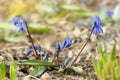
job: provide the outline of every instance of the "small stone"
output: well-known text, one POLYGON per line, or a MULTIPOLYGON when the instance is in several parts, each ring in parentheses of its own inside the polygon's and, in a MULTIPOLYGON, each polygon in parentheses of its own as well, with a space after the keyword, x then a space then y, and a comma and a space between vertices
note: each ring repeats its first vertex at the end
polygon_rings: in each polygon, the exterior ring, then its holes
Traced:
POLYGON ((51 78, 51 76, 46 72, 42 75, 40 80, 50 80, 51 78))
POLYGON ((3 61, 4 59, 1 55, 0 57, 0 61, 3 61))
POLYGON ((73 33, 73 34, 75 37, 79 37, 81 33, 79 29, 80 28, 75 27, 73 33))
POLYGON ((26 76, 22 79, 25 80, 30 80, 30 75, 26 76))
POLYGON ((88 36, 87 34, 82 35, 84 34, 80 35, 80 37, 83 39, 81 40, 85 40, 89 37, 88 36))
POLYGON ((25 76, 26 75, 22 72, 17 71, 19 72, 17 73, 18 75, 16 76, 21 77, 25 76))

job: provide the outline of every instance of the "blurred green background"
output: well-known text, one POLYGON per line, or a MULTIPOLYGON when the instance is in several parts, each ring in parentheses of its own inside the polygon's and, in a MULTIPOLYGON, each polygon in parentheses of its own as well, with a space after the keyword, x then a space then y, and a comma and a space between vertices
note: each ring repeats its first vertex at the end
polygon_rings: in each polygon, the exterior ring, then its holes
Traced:
POLYGON ((99 15, 102 19, 103 21, 103 25, 112 25, 114 21, 119 19, 119 17, 118 15, 120 11, 118 11, 116 10, 115 14, 112 18, 108 18, 106 13, 108 10, 115 9, 115 5, 114 1, 106 0, 107 1, 101 0, 0 0, 0 41, 6 41, 17 42, 24 41, 24 35, 23 33, 20 34, 16 33, 15 28, 11 23, 11 19, 16 16, 20 16, 23 17, 28 24, 29 26, 30 32, 34 34, 38 34, 50 33, 54 31, 55 28, 56 30, 56 25, 63 26, 62 24, 66 23, 66 22, 74 25, 75 24, 78 26, 83 26, 87 27, 90 26, 91 21, 92 17, 99 15), (19 35, 23 35, 23 36, 19 36, 19 35))

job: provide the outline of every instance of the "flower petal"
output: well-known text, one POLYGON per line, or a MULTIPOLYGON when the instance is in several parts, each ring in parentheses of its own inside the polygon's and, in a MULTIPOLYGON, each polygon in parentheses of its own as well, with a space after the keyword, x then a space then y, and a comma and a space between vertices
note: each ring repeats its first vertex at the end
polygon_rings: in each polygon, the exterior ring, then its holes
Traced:
POLYGON ((29 49, 31 50, 29 50, 24 54, 28 56, 33 52, 33 50, 29 49))
POLYGON ((93 33, 94 34, 99 34, 103 33, 103 31, 101 27, 101 21, 100 17, 97 16, 93 19, 92 24, 94 28, 93 33))
POLYGON ((57 53, 60 52, 61 49, 60 44, 59 42, 56 42, 56 51, 57 53))
POLYGON ((18 32, 20 32, 24 30, 25 31, 27 31, 27 24, 23 21, 17 16, 16 17, 12 19, 12 23, 18 28, 18 32))
POLYGON ((62 49, 65 48, 65 47, 67 43, 67 41, 65 39, 64 42, 62 44, 62 49))
POLYGON ((65 46, 65 48, 66 48, 70 47, 72 43, 72 39, 71 38, 67 38, 66 41, 67 42, 65 46))
POLYGON ((40 45, 36 45, 38 46, 35 46, 35 49, 40 52, 42 50, 40 45))

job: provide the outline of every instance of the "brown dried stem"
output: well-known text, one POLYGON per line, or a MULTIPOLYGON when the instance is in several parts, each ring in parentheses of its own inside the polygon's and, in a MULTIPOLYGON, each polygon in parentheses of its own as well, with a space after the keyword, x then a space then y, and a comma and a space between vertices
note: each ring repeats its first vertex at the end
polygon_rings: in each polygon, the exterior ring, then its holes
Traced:
POLYGON ((92 29, 90 34, 88 38, 82 46, 78 54, 71 64, 70 66, 72 66, 78 58, 83 50, 84 50, 85 47, 90 40, 90 38, 93 32, 94 28, 93 26, 93 29, 92 29))
POLYGON ((27 23, 26 25, 27 29, 26 34, 27 37, 29 42, 30 42, 32 46, 33 52, 36 58, 37 59, 41 60, 41 55, 39 55, 35 48, 35 46, 32 38, 28 28, 27 23))

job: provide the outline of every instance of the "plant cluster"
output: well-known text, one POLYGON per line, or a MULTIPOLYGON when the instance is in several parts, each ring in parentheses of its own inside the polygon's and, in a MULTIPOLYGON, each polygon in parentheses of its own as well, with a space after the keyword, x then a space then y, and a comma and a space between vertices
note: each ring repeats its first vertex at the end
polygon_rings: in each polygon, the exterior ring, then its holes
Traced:
POLYGON ((99 52, 99 56, 101 57, 97 58, 94 57, 92 61, 93 61, 93 66, 97 75, 98 79, 101 80, 119 80, 120 78, 120 61, 117 57, 116 59, 116 49, 115 44, 113 47, 111 51, 109 52, 107 51, 106 46, 107 45, 102 46, 99 46, 98 50, 99 52))
MULTIPOLYGON (((11 80, 16 80, 17 78, 17 72, 18 68, 15 62, 13 60, 10 64, 10 68, 9 73, 10 77, 9 75, 10 79, 11 80)), ((0 61, 0 80, 6 80, 6 70, 7 72, 6 67, 3 61, 0 61)))
POLYGON ((27 57, 28 56, 32 53, 34 53, 34 55, 36 59, 37 60, 25 60, 17 61, 15 62, 19 65, 32 66, 34 67, 34 70, 30 72, 30 75, 33 76, 38 76, 45 72, 45 71, 50 69, 57 70, 59 71, 57 72, 67 72, 67 73, 71 72, 75 72, 79 74, 86 75, 86 73, 82 68, 78 66, 79 67, 75 67, 74 64, 77 60, 80 55, 89 41, 91 37, 92 34, 97 34, 95 35, 103 33, 103 31, 101 27, 101 22, 102 24, 100 17, 98 16, 94 17, 92 23, 93 29, 92 27, 91 32, 88 38, 81 47, 81 48, 78 54, 75 58, 75 59, 70 58, 67 54, 68 47, 69 48, 72 44, 72 39, 69 37, 66 38, 63 42, 64 43, 56 42, 55 48, 56 52, 55 50, 55 54, 52 59, 53 60, 49 60, 49 54, 47 51, 44 55, 44 57, 42 56, 40 52, 42 51, 42 49, 40 45, 35 45, 30 33, 29 30, 27 23, 21 18, 17 16, 16 17, 12 19, 12 23, 17 27, 18 32, 20 32, 24 31, 26 34, 26 36, 29 42, 31 43, 32 49, 30 49, 25 53, 27 57), (64 60, 63 58, 61 62, 59 59, 61 58, 59 58, 59 54, 61 54, 61 52, 64 52, 65 56, 64 55, 64 60))

